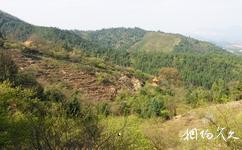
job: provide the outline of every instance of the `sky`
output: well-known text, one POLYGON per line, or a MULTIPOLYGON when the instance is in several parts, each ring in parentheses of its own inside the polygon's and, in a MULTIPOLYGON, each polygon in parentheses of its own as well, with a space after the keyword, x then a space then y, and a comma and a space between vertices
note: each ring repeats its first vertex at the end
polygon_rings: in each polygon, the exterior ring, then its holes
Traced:
POLYGON ((226 30, 226 34, 231 29, 235 27, 242 30, 242 21, 241 17, 242 11, 242 0, 0 0, 0 9, 13 15, 25 21, 35 25, 58 27, 64 29, 94 30, 98 29, 114 27, 138 27, 149 30, 158 30, 166 32, 177 33, 188 35, 211 36, 211 37, 224 36, 222 32, 226 30))

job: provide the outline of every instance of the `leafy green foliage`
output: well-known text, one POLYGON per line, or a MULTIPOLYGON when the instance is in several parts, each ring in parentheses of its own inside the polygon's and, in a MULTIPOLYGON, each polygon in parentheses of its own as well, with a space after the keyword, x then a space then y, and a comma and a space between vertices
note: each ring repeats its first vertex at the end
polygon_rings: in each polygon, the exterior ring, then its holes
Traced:
POLYGON ((169 113, 167 109, 165 104, 166 94, 163 92, 162 92, 160 88, 156 88, 149 86, 142 88, 137 94, 132 95, 125 92, 117 96, 117 101, 119 102, 121 114, 124 114, 133 113, 137 114, 143 118, 147 118, 160 116, 161 117, 167 118, 169 117, 169 113))
POLYGON ((211 92, 213 101, 216 101, 223 102, 226 97, 228 93, 226 90, 227 90, 225 86, 225 84, 223 80, 219 79, 220 80, 215 81, 212 86, 211 88, 211 92))
POLYGON ((209 90, 205 89, 201 87, 196 87, 198 88, 195 88, 190 91, 189 92, 187 96, 187 100, 189 104, 191 104, 192 107, 198 107, 198 106, 203 104, 210 101, 208 100, 211 100, 209 90))
POLYGON ((16 149, 14 148, 22 149, 76 149, 74 148, 93 149, 99 146, 100 143, 104 144, 100 138, 101 136, 102 129, 99 125, 99 120, 95 112, 91 106, 87 105, 81 105, 75 97, 68 103, 59 103, 48 101, 42 101, 34 97, 35 93, 31 90, 18 87, 14 87, 9 83, 5 82, 0 84, 0 121, 0 149, 16 149), (66 114, 71 111, 71 116, 66 114), (69 107, 63 107, 63 105, 67 105, 69 107))

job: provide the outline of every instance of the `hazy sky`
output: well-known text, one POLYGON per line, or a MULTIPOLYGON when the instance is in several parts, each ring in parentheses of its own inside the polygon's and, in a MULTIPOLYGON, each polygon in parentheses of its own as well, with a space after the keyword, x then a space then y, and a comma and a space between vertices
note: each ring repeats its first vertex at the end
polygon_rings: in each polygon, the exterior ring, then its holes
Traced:
POLYGON ((150 30, 159 30, 167 32, 180 33, 186 34, 187 33, 194 33, 205 34, 201 32, 212 32, 207 34, 219 34, 215 32, 210 31, 214 29, 218 30, 230 28, 235 26, 238 27, 242 26, 242 0, 0 0, 0 9, 18 17, 28 22, 36 25, 53 26, 65 29, 70 29, 91 30, 112 27, 135 27, 135 26, 150 30))

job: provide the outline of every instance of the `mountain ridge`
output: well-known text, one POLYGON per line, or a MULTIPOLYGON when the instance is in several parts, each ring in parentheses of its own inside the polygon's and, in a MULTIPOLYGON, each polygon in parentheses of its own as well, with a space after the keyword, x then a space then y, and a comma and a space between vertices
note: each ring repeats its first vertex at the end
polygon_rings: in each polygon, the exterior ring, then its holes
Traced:
POLYGON ((23 44, 32 49, 37 49, 46 55, 60 59, 67 59, 78 51, 83 55, 92 56, 123 67, 128 67, 153 75, 159 74, 161 68, 168 67, 176 68, 180 73, 184 82, 188 85, 202 86, 207 88, 211 88, 212 84, 216 81, 218 77, 227 82, 231 80, 240 78, 239 76, 240 68, 239 70, 241 60, 234 55, 211 43, 198 40, 178 34, 174 34, 161 32, 148 31, 138 28, 114 28, 95 31, 62 30, 57 28, 47 27, 41 27, 32 25, 13 19, 14 20, 4 18, 4 14, 1 14, 0 21, 0 30, 7 40, 14 40, 23 44), (225 73, 220 73, 221 69, 225 73))
MULTIPOLYGON (((128 49, 144 39, 145 35, 153 33, 158 34, 162 34, 165 36, 172 36, 181 40, 185 38, 190 38, 180 34, 167 33, 158 31, 148 31, 137 27, 133 28, 127 28, 121 27, 104 29, 91 31, 71 30, 63 30, 55 27, 51 27, 37 26, 30 24, 20 19, 2 11, 0 11, 0 31, 3 35, 15 40, 25 41, 30 39, 36 36, 41 39, 53 42, 53 43, 58 42, 65 46, 70 48, 77 47, 85 49, 90 50, 97 48, 97 52, 100 48, 105 49, 128 49), (7 27, 9 26, 13 27, 10 29, 7 27)), ((165 41, 166 39, 161 38, 155 40, 161 41, 165 41)), ((171 51, 170 45, 168 44, 167 49, 171 51)), ((175 45, 171 39, 170 41, 171 45, 175 45)), ((161 42, 157 47, 163 47, 161 42)), ((154 43, 151 38, 149 42, 154 43)), ((204 42, 196 40, 197 43, 204 42)), ((164 46, 166 43, 163 42, 164 46)), ((215 45, 212 46, 216 47, 215 45)))

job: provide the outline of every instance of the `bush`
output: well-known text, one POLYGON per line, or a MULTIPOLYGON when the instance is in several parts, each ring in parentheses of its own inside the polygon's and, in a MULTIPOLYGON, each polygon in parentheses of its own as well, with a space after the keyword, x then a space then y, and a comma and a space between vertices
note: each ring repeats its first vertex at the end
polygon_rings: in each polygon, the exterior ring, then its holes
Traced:
POLYGON ((104 102, 105 103, 99 103, 97 106, 98 114, 104 115, 106 118, 110 113, 110 105, 108 103, 104 102))
POLYGON ((111 78, 112 78, 109 74, 105 73, 97 73, 96 76, 97 76, 97 80, 99 84, 108 85, 112 84, 111 78))
POLYGON ((192 89, 188 92, 187 97, 187 102, 193 107, 197 107, 205 102, 208 102, 210 98, 210 94, 209 91, 204 88, 201 87, 197 87, 197 88, 192 89))
POLYGON ((164 102, 165 102, 165 95, 162 95, 162 92, 156 87, 147 86, 143 88, 137 93, 133 94, 128 94, 130 93, 123 91, 125 92, 119 93, 119 94, 116 99, 120 106, 120 111, 122 115, 126 115, 132 113, 137 114, 141 117, 143 118, 158 117, 162 117, 167 118, 168 114, 169 114, 167 109, 164 102))
POLYGON ((1 50, 0 48, 0 82, 4 82, 2 81, 8 80, 12 82, 15 82, 17 73, 18 73, 18 68, 14 61, 13 62, 11 55, 5 50, 1 50))
POLYGON ((67 114, 71 116, 76 117, 80 116, 81 110, 81 108, 80 103, 78 99, 74 99, 70 101, 67 103, 67 114))
POLYGON ((119 110, 120 114, 125 116, 129 114, 130 114, 130 108, 131 110, 130 105, 128 105, 126 101, 122 101, 120 104, 119 110))
POLYGON ((40 54, 40 52, 38 50, 31 48, 24 47, 22 50, 22 53, 27 54, 33 55, 40 54))
POLYGON ((68 104, 72 114, 81 114, 73 116, 74 115, 67 116, 64 107, 58 103, 52 102, 41 101, 34 97, 34 93, 31 90, 18 87, 12 87, 11 84, 5 82, 0 85, 0 129, 0 149, 95 149, 99 141, 101 131, 98 118, 94 111, 89 106, 83 105, 82 110, 76 99, 75 99, 68 104))
POLYGON ((35 93, 35 96, 42 100, 46 99, 45 98, 44 94, 44 90, 42 86, 39 84, 34 76, 34 75, 31 74, 26 72, 21 72, 23 73, 19 73, 16 78, 15 84, 16 86, 20 86, 26 88, 32 89, 35 93))
POLYGON ((65 99, 65 95, 59 90, 55 88, 50 88, 52 89, 49 89, 45 91, 45 95, 47 99, 52 101, 59 102, 63 103, 65 99))

